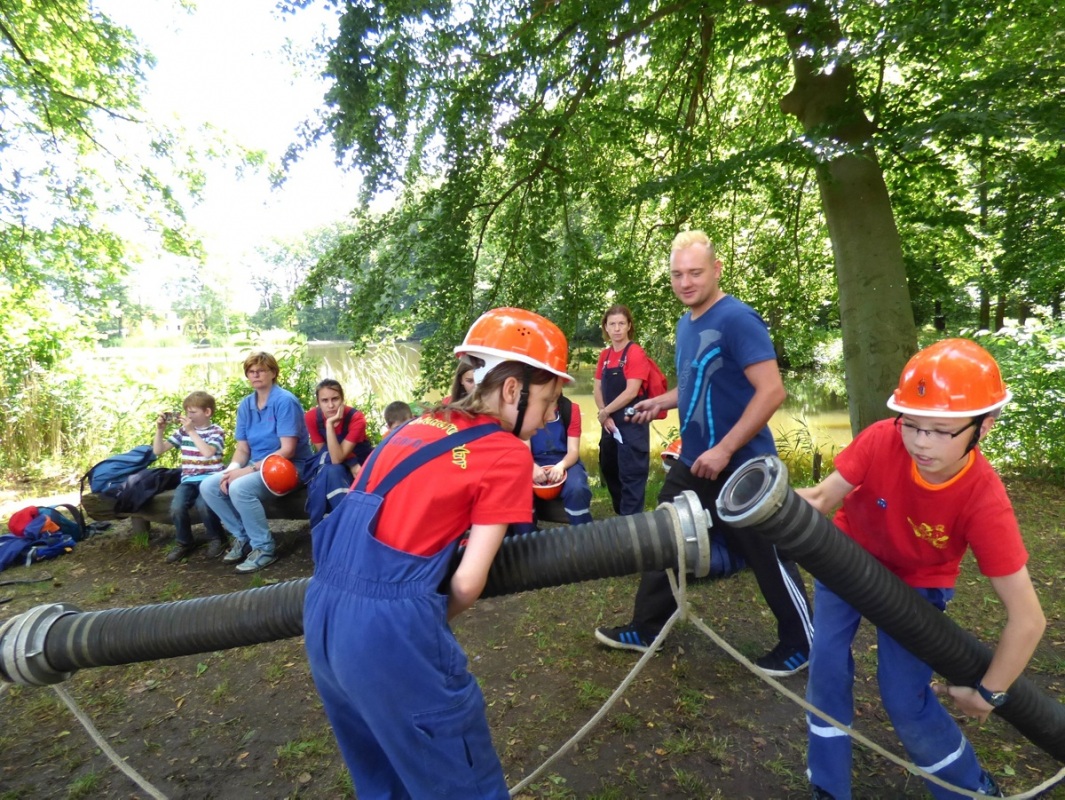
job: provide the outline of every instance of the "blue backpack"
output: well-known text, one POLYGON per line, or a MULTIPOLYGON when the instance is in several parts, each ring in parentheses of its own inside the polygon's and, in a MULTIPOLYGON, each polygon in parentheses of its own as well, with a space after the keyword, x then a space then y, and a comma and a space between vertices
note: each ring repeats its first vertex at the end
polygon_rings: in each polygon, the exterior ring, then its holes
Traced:
POLYGON ((70 504, 60 504, 52 507, 38 507, 39 515, 26 526, 24 535, 28 536, 32 535, 37 536, 41 535, 41 530, 45 518, 51 519, 60 529, 56 533, 67 536, 76 541, 80 541, 87 537, 87 529, 80 509, 70 504), (66 510, 69 515, 63 513, 61 509, 66 510))
POLYGON ((94 465, 82 477, 80 482, 81 494, 85 494, 85 485, 88 481, 90 491, 95 494, 101 494, 114 497, 130 475, 144 469, 157 458, 150 445, 140 445, 125 453, 112 456, 94 465))
POLYGON ((26 535, 18 536, 11 534, 0 535, 0 571, 9 566, 26 566, 39 561, 53 558, 73 550, 77 542, 70 535, 61 532, 42 535, 31 535, 27 529, 26 535))

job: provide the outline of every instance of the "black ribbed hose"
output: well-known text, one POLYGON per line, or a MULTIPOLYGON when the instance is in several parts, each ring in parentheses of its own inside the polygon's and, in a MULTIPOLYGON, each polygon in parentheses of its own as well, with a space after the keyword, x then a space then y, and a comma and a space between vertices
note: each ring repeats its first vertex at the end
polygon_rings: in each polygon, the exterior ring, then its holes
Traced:
MULTIPOLYGON (((139 607, 84 612, 63 603, 39 606, 0 624, 0 680, 27 685, 44 685, 61 682, 81 668, 123 664, 209 652, 299 636, 303 631, 303 602, 309 578, 227 594, 139 607)), ((493 562, 483 596, 500 595, 588 580, 685 566, 699 578, 709 573, 708 515, 692 492, 684 492, 673 502, 653 512, 506 538, 493 562)), ((461 550, 451 565, 452 573, 461 559, 461 550)))
MULTIPOLYGON (((975 686, 984 675, 993 657, 990 649, 925 600, 788 487, 787 467, 773 456, 748 461, 727 481, 718 499, 718 512, 723 522, 735 528, 749 528, 761 534, 876 625, 954 685, 975 686)), ((1029 740, 1060 761, 1065 761, 1065 708, 1022 676, 1009 689, 1007 702, 995 710, 1029 740)))

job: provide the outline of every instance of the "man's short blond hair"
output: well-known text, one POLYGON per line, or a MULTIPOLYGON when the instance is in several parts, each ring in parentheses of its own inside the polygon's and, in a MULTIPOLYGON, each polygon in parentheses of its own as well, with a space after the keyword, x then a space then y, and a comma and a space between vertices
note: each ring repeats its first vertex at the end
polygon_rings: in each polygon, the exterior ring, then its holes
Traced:
POLYGON ((698 244, 706 246, 712 261, 715 255, 715 249, 713 243, 703 231, 699 230, 689 230, 678 233, 674 239, 671 246, 671 253, 679 251, 698 244))

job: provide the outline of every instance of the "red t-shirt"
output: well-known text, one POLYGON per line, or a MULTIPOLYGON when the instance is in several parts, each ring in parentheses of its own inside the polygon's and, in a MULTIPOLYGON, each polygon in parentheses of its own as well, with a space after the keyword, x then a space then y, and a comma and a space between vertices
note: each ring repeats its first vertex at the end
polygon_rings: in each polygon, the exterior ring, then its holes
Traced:
MULTIPOLYGON (((650 369, 648 358, 640 345, 632 342, 625 357, 624 375, 627 379, 639 379, 643 382, 641 393, 646 392, 650 369)), ((595 380, 602 380, 603 370, 610 368, 615 368, 619 366, 624 349, 615 351, 612 345, 601 351, 597 364, 595 375, 595 380)))
MULTIPOLYGON (((407 477, 388 493, 379 513, 376 534, 379 541, 404 552, 425 556, 434 555, 460 536, 474 524, 527 523, 532 521, 532 497, 529 491, 529 477, 532 470, 532 456, 528 447, 512 433, 501 431, 486 436, 431 461, 407 477)), ((496 420, 483 416, 472 418, 455 411, 446 422, 443 414, 422 416, 410 422, 387 442, 377 457, 368 484, 370 492, 393 466, 424 444, 434 442, 453 432, 496 420)))
POLYGON ((581 436, 582 430, 581 413, 579 405, 575 402, 571 402, 571 415, 569 425, 566 432, 566 437, 575 437, 579 439, 581 436))
POLYGON ((1011 575, 1027 563, 1027 555, 1013 510, 1000 478, 978 449, 972 450, 967 467, 946 484, 930 485, 921 478, 892 420, 884 420, 867 427, 835 458, 835 466, 843 478, 856 488, 848 494, 834 522, 880 562, 910 586, 925 588, 953 588, 959 573, 959 564, 967 548, 971 547, 981 572, 990 578, 1011 575))
MULTIPOLYGON (((351 418, 347 434, 342 441, 349 441, 355 444, 367 440, 365 415, 361 411, 355 410, 351 418)), ((318 408, 312 408, 305 413, 305 423, 312 443, 319 446, 327 444, 318 428, 318 408)), ((333 426, 335 431, 339 436, 342 420, 333 426)), ((346 415, 351 407, 345 406, 343 411, 346 415)))

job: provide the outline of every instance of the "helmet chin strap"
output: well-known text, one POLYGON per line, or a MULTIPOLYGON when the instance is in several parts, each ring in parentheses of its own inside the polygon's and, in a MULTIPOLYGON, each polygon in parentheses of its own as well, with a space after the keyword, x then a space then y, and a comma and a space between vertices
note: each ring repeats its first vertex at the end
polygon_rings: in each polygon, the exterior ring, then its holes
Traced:
POLYGON ((965 452, 967 454, 976 447, 980 440, 981 427, 988 414, 985 413, 975 418, 972 423, 974 428, 972 436, 965 452))
POLYGON ((518 403, 516 419, 512 433, 519 437, 524 421, 525 414, 527 409, 530 390, 530 383, 531 367, 525 363, 523 366, 523 376, 522 387, 518 403))

